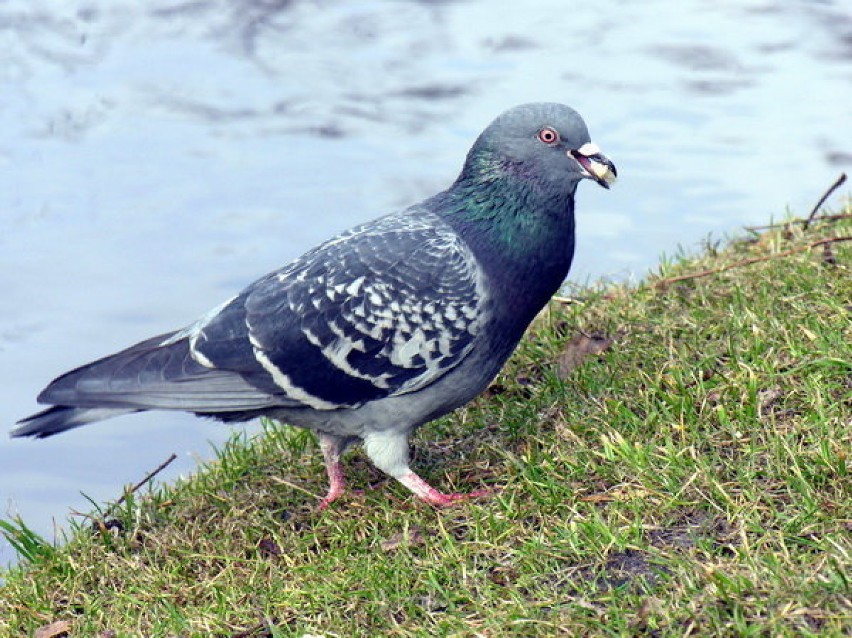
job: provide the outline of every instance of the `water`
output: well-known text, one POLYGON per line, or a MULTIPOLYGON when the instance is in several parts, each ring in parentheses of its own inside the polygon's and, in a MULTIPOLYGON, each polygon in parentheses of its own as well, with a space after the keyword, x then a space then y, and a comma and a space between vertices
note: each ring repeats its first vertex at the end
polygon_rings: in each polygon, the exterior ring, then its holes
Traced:
MULTIPOLYGON (((852 20, 848 3, 769 0, 591 3, 551 0, 529 3, 468 2, 204 0, 185 2, 14 0, 0 4, 0 420, 6 426, 38 409, 33 398, 54 375, 146 337, 182 326, 253 280, 338 230, 419 200, 446 186, 455 176, 472 139, 497 113, 519 102, 548 100, 568 102, 583 114, 598 145, 616 162, 622 179, 609 193, 586 182, 579 191, 579 245, 572 280, 639 278, 665 254, 782 213, 787 206, 803 214, 839 172, 852 166, 852 20)), ((0 516, 18 514, 48 537, 71 509, 89 510, 81 492, 103 502, 175 452, 181 457, 163 476, 168 479, 189 471, 232 429, 183 415, 147 414, 116 419, 44 441, 0 440, 0 516)), ((0 545, 0 564, 15 559, 9 547, 0 545)))

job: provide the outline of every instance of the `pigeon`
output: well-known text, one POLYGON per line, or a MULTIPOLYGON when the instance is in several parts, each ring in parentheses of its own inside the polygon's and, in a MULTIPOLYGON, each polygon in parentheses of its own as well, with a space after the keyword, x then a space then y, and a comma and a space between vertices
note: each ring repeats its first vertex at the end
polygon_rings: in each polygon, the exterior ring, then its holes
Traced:
POLYGON ((52 406, 20 421, 11 436, 46 437, 93 422, 146 410, 185 411, 227 422, 240 422, 263 416, 315 431, 325 462, 330 487, 318 507, 325 508, 346 491, 341 455, 352 444, 360 442, 372 463, 423 501, 440 508, 483 493, 441 493, 410 468, 408 439, 417 428, 468 403, 486 388, 514 350, 531 321, 566 280, 575 248, 574 194, 580 181, 587 178, 607 189, 617 176, 615 165, 592 143, 585 122, 573 108, 557 103, 531 103, 514 107, 498 116, 474 141, 459 176, 448 189, 405 209, 355 227, 315 247, 287 265, 259 279, 187 327, 149 339, 59 376, 38 395, 38 402, 52 406))

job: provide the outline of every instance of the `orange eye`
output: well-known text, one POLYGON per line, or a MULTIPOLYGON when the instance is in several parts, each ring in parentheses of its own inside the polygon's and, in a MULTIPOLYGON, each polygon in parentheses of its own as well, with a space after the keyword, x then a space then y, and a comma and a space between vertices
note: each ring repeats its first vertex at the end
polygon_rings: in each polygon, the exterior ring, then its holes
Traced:
POLYGON ((550 127, 545 127, 538 132, 538 139, 543 143, 548 145, 552 145, 558 142, 560 138, 558 132, 554 129, 550 127))

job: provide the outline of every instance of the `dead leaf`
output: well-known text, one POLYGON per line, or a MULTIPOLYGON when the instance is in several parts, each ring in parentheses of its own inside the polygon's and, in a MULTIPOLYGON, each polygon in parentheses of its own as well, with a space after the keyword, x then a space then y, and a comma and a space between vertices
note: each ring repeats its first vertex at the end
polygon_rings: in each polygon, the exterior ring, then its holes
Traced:
POLYGON ((660 600, 652 596, 644 599, 638 609, 636 619, 639 625, 643 626, 647 624, 648 619, 652 616, 662 613, 662 604, 660 600))
POLYGON ((498 565, 490 570, 488 577, 495 584, 505 587, 510 586, 515 582, 518 577, 518 571, 511 565, 498 565))
POLYGON ((763 418, 766 411, 774 405, 784 394, 783 390, 777 386, 772 387, 759 390, 757 395, 758 405, 758 417, 763 418))
POLYGON ((389 538, 381 542, 380 546, 383 551, 391 551, 396 549, 403 545, 412 546, 422 544, 424 540, 422 533, 419 527, 412 527, 404 531, 394 534, 389 538))
POLYGON ((282 551, 279 545, 271 538, 265 537, 258 542, 258 552, 261 557, 266 558, 273 558, 282 554, 282 551))
POLYGON ((57 638, 68 635, 71 629, 71 623, 64 620, 59 620, 38 628, 34 634, 34 638, 57 638))
POLYGON ((591 355, 598 355, 609 349, 614 340, 603 335, 588 335, 580 333, 568 342, 562 352, 558 360, 558 364, 557 375, 560 380, 566 379, 572 372, 576 368, 580 366, 585 358, 591 355))
POLYGON ((624 501, 639 498, 646 498, 653 493, 640 486, 627 484, 616 486, 604 492, 596 493, 581 497, 579 500, 583 502, 596 503, 601 503, 615 501, 624 501))

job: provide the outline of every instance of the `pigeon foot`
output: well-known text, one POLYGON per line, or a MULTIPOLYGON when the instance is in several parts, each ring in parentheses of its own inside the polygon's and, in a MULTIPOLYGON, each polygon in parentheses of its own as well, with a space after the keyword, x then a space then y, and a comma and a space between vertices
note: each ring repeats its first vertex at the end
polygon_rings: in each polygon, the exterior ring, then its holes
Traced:
POLYGON ((324 510, 344 493, 345 489, 345 481, 342 464, 339 460, 328 462, 326 467, 329 480, 329 487, 327 492, 318 505, 318 510, 324 510))
MULTIPOLYGON (((332 482, 330 485, 326 495, 320 501, 317 507, 321 511, 329 507, 329 505, 338 499, 345 491, 344 484, 341 479, 339 483, 332 482)), ((342 474, 341 475, 342 480, 342 474)))
POLYGON ((318 505, 318 510, 324 510, 344 493, 346 484, 342 465, 340 457, 345 446, 345 441, 339 438, 323 434, 320 437, 320 446, 322 450, 329 482, 329 487, 327 492, 318 505))
POLYGON ((410 470, 398 480, 406 487, 418 498, 426 502, 435 507, 447 507, 468 500, 490 495, 489 490, 479 490, 468 493, 443 493, 429 485, 427 482, 414 472, 410 470))

